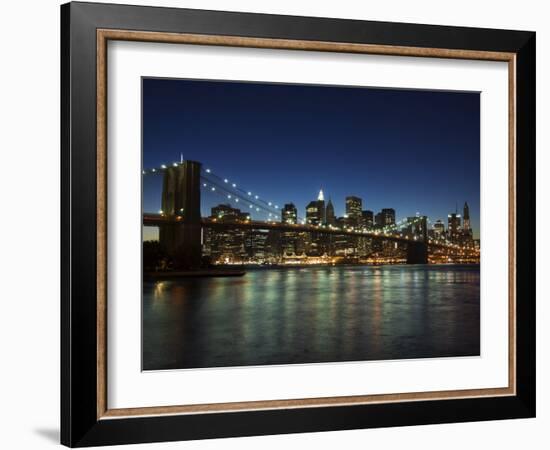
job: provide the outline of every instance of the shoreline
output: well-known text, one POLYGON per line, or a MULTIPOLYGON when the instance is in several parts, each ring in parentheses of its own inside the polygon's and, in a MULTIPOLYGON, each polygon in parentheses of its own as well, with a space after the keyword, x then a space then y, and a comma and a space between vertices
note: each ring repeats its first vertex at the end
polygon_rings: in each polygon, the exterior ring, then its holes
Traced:
POLYGON ((221 268, 180 271, 147 272, 143 273, 143 280, 175 279, 184 278, 218 277, 240 277, 245 275, 246 271, 241 268, 229 268, 219 267, 221 268))
POLYGON ((471 267, 480 266, 480 263, 455 263, 414 265, 400 264, 355 264, 324 264, 292 265, 288 264, 282 265, 245 265, 221 265, 214 268, 184 271, 147 272, 143 274, 143 281, 151 281, 163 279, 197 278, 216 277, 242 277, 249 271, 261 271, 290 269, 325 268, 359 268, 399 266, 420 267, 418 266, 435 267, 449 267, 458 266, 471 267))
POLYGON ((324 267, 331 268, 346 267, 344 268, 363 267, 412 266, 410 267, 427 266, 431 267, 450 266, 480 266, 480 263, 445 263, 423 264, 390 263, 373 264, 360 263, 347 263, 343 264, 268 264, 270 265, 256 264, 228 265, 224 265, 214 266, 229 270, 238 267, 243 269, 241 270, 261 270, 282 269, 289 268, 293 269, 300 268, 322 268, 324 267))

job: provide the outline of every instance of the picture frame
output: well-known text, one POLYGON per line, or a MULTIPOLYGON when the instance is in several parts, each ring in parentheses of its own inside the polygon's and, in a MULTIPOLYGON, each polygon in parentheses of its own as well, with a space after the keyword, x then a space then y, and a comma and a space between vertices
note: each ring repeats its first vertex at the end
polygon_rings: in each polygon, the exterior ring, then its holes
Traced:
POLYGON ((319 18, 72 2, 61 6, 61 298, 61 443, 72 447, 306 432, 535 417, 535 33, 531 32, 319 18), (107 123, 107 42, 126 41, 274 49, 433 58, 500 61, 508 63, 509 83, 509 217, 507 246, 509 254, 509 383, 506 388, 400 393, 342 397, 324 397, 198 405, 151 406, 144 408, 110 409, 107 400, 107 250, 107 123))

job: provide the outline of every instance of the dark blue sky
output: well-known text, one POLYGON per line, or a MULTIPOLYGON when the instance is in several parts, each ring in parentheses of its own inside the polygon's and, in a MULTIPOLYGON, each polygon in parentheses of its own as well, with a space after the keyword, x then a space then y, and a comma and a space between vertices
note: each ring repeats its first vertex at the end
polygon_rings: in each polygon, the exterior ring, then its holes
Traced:
MULTIPOLYGON (((479 158, 480 124, 479 94, 475 93, 299 85, 160 79, 143 79, 143 168, 157 167, 184 158, 199 161, 216 173, 280 205, 293 201, 303 218, 306 204, 315 198, 322 187, 326 199, 331 198, 337 215, 344 215, 344 196, 355 195, 363 198, 363 208, 376 212, 383 208, 394 208, 398 219, 418 212, 429 216, 432 221, 440 218, 446 222, 447 215, 468 201, 475 236, 479 237, 480 162, 479 158)), ((160 182, 144 181, 144 210, 157 211, 160 205, 160 182)), ((214 200, 205 196, 204 209, 211 207, 214 200)))

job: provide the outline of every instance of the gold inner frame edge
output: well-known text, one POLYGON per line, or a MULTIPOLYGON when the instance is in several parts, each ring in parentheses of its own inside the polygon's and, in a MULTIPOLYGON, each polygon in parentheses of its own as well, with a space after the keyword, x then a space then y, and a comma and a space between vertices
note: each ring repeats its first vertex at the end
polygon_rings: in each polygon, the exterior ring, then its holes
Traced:
POLYGON ((515 232, 516 214, 516 174, 515 170, 516 148, 515 138, 516 122, 516 53, 453 49, 379 45, 335 42, 294 40, 232 36, 171 33, 108 29, 97 29, 96 67, 97 149, 97 217, 96 221, 97 233, 97 419, 113 419, 125 417, 209 413, 337 406, 414 401, 509 396, 516 394, 516 268, 515 262, 516 238, 515 232), (509 86, 509 122, 508 126, 509 142, 509 222, 508 244, 509 250, 508 272, 509 276, 508 297, 509 311, 508 374, 509 382, 507 387, 475 389, 328 397, 201 404, 109 409, 107 402, 107 194, 107 45, 109 40, 257 48, 387 55, 497 61, 508 62, 509 86))

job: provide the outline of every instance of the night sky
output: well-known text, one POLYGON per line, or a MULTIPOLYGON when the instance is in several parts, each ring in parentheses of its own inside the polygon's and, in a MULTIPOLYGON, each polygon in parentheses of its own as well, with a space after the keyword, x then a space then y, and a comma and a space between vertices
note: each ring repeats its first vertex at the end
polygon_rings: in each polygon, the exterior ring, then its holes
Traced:
MULTIPOLYGON (((202 162, 205 168, 279 205, 292 202, 297 206, 300 217, 305 217, 305 207, 323 188, 325 200, 332 199, 337 217, 345 213, 345 196, 355 195, 363 198, 363 208, 377 212, 382 208, 395 208, 397 220, 418 213, 447 222, 447 215, 458 207, 460 215, 465 201, 469 204, 474 237, 479 237, 480 157, 480 120, 479 93, 385 89, 373 88, 158 79, 143 79, 143 168, 149 168, 171 163, 183 158, 202 162)), ((155 212, 160 208, 160 175, 144 178, 144 210, 155 212)), ((203 210, 208 215, 210 207, 224 200, 204 195, 203 210)))

